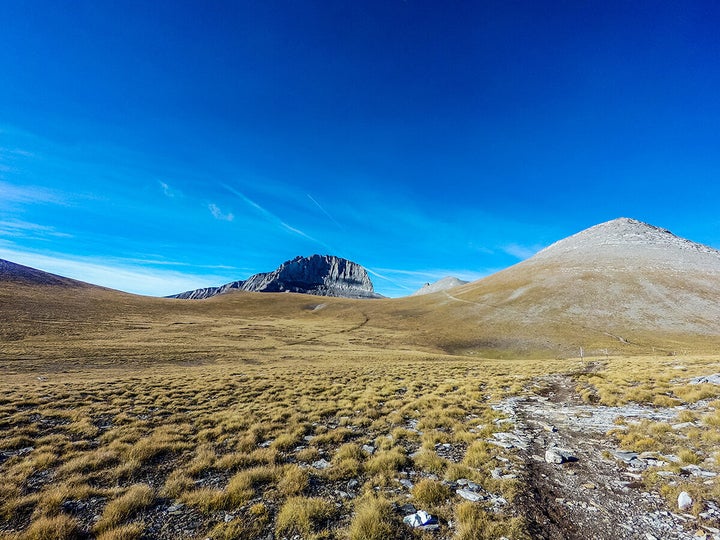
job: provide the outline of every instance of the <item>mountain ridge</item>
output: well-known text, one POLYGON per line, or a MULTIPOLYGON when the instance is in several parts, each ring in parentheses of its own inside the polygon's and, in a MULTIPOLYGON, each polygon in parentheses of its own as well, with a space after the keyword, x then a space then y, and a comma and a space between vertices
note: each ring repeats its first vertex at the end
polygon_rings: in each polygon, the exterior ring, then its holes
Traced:
POLYGON ((419 296, 447 290, 467 284, 470 281, 462 280, 453 276, 447 276, 431 283, 429 282, 424 284, 421 288, 412 293, 410 296, 419 296))
MULTIPOLYGON (((99 329, 137 349, 142 357, 154 342, 139 340, 142 327, 157 325, 164 345, 173 335, 178 347, 186 347, 191 335, 194 350, 225 354, 227 345, 215 327, 229 328, 233 349, 242 343, 246 350, 255 350, 254 340, 264 333, 264 323, 256 327, 246 321, 281 321, 284 330, 258 347, 292 347, 310 342, 296 337, 308 330, 314 347, 327 345, 333 352, 358 347, 421 351, 425 353, 509 358, 527 356, 563 358, 575 356, 582 347, 586 354, 672 354, 685 350, 716 351, 720 344, 720 251, 676 237, 667 231, 632 220, 614 220, 563 239, 523 262, 474 282, 430 294, 359 303, 355 298, 327 298, 319 301, 287 294, 216 294, 212 302, 180 302, 176 300, 138 296, 87 285, 80 289, 62 285, 81 283, 23 267, 7 265, 4 275, 0 270, 0 320, 7 320, 6 335, 19 344, 19 354, 30 349, 19 337, 58 332, 62 336, 81 336, 88 327, 99 329)), ((63 347, 88 347, 88 354, 96 354, 95 345, 102 348, 104 342, 68 337, 63 347)), ((256 275, 253 283, 270 283, 278 271, 256 275)), ((276 290, 293 290, 288 281, 276 290)), ((44 342, 36 341, 31 347, 41 347, 44 342)), ((167 356, 169 351, 152 349, 167 356)))
POLYGON ((0 259, 0 281, 6 281, 31 285, 72 287, 73 288, 100 287, 95 285, 54 274, 48 272, 9 261, 4 259, 0 259))
POLYGON ((315 254, 308 257, 298 256, 282 263, 275 271, 255 274, 244 280, 238 280, 216 287, 196 289, 168 296, 167 298, 188 299, 205 299, 235 290, 254 292, 290 292, 320 296, 330 296, 348 298, 381 298, 379 294, 375 293, 373 285, 364 267, 346 259, 329 255, 319 255, 315 254))

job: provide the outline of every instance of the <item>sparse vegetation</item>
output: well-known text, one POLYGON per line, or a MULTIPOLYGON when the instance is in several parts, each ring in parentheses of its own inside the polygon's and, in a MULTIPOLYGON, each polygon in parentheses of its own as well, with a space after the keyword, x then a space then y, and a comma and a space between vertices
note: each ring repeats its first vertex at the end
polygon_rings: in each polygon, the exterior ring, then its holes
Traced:
POLYGON ((149 299, 120 300, 100 295, 102 302, 63 298, 42 304, 42 317, 13 314, 15 338, 3 342, 0 389, 0 532, 2 539, 67 538, 91 534, 104 539, 142 537, 157 515, 170 524, 184 511, 193 515, 192 534, 203 538, 250 538, 268 535, 367 540, 419 536, 402 523, 401 507, 409 502, 440 517, 441 534, 461 538, 528 538, 521 507, 512 504, 514 495, 525 491, 524 478, 501 480, 491 477, 501 451, 487 440, 504 428, 503 414, 490 407, 503 398, 532 391, 545 396, 552 390, 534 380, 549 373, 570 373, 586 403, 604 405, 639 403, 649 407, 678 409, 675 421, 620 421, 611 435, 623 449, 671 454, 679 460, 643 474, 642 483, 664 495, 671 507, 680 489, 690 492, 697 504, 691 511, 701 514, 704 502, 720 500, 718 486, 690 476, 671 486, 657 471, 677 473, 688 464, 718 472, 716 449, 720 440, 720 386, 687 384, 690 377, 717 371, 717 357, 606 357, 590 360, 559 358, 484 358, 457 341, 459 334, 475 331, 467 321, 430 339, 419 330, 394 324, 383 301, 362 303, 363 313, 351 302, 329 298, 323 311, 305 310, 306 298, 279 294, 273 306, 252 294, 191 304, 149 299), (447 483, 466 479, 509 501, 504 509, 463 501, 447 483), (37 326, 40 319, 65 322, 37 326), (399 482, 411 479, 413 490, 399 482))

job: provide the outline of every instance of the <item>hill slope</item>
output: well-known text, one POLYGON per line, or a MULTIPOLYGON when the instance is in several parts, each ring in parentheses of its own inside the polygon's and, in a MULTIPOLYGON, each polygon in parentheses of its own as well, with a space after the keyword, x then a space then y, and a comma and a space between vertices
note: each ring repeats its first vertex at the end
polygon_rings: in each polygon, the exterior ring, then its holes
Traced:
POLYGON ((709 341, 717 342, 720 334, 720 251, 677 237, 668 231, 632 219, 620 218, 593 227, 555 243, 529 259, 510 268, 447 293, 432 295, 439 316, 461 321, 469 335, 455 343, 453 350, 460 351, 509 348, 563 350, 581 347, 612 350, 634 346, 640 352, 660 348, 673 352, 709 341))
POLYGON ((59 287, 92 287, 89 284, 78 281, 46 272, 33 268, 25 266, 2 259, 0 259, 0 283, 21 283, 27 285, 58 286, 59 287))
POLYGON ((511 357, 515 356, 560 357, 599 354, 666 354, 717 350, 720 345, 720 251, 676 237, 669 232, 634 220, 622 219, 604 223, 553 244, 530 259, 487 278, 452 289, 424 295, 372 301, 302 295, 243 292, 217 295, 200 303, 136 296, 87 285, 5 262, 0 279, 0 339, 4 342, 0 360, 40 356, 67 359, 126 361, 130 358, 153 360, 232 358, 239 356, 318 358, 329 355, 378 359, 393 355, 427 355, 434 360, 447 355, 511 357))

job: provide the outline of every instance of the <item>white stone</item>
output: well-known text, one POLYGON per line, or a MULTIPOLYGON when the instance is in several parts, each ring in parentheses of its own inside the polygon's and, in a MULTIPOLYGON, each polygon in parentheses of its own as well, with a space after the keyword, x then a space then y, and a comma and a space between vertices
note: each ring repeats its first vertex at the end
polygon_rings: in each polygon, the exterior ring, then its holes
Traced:
POLYGON ((475 492, 471 491, 467 489, 459 489, 455 491, 459 496, 467 500, 474 502, 480 501, 483 497, 479 494, 475 492))
POLYGON ((692 507, 693 501, 691 497, 687 492, 684 491, 679 494, 678 499, 678 508, 681 510, 687 510, 692 507))
POLYGON ((567 450, 562 449, 555 447, 551 447, 546 450, 545 455, 545 461, 548 463, 561 464, 570 461, 577 459, 567 450))
POLYGON ((421 527, 429 524, 433 521, 433 517, 430 514, 423 510, 420 510, 415 513, 408 515, 403 518, 403 522, 408 525, 414 528, 421 527))

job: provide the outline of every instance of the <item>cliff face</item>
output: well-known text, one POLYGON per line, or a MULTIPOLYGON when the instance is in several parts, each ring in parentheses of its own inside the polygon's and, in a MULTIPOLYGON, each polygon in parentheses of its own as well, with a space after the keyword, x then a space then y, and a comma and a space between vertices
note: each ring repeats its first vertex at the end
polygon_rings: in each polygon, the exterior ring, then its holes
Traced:
POLYGON ((246 280, 232 282, 221 286, 184 292, 171 297, 186 299, 203 299, 227 292, 233 289, 257 292, 289 292, 327 296, 354 298, 376 298, 381 296, 376 294, 367 272, 361 265, 342 258, 326 255, 313 255, 309 257, 297 257, 284 263, 272 272, 255 274, 246 280))

